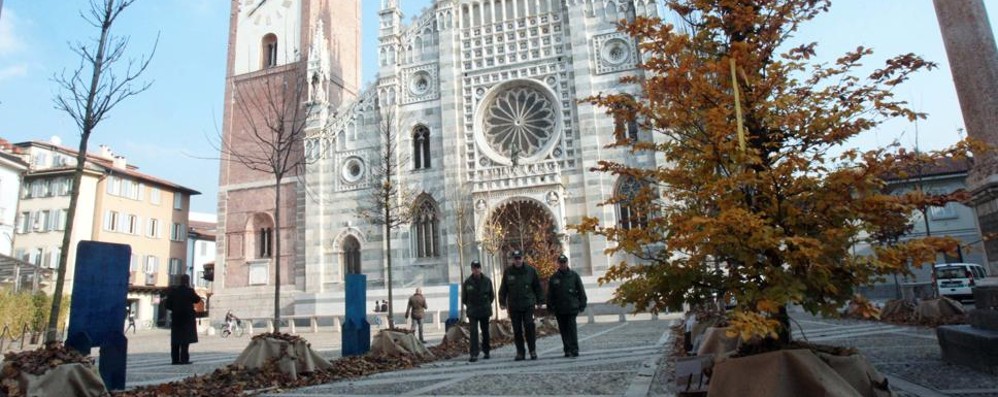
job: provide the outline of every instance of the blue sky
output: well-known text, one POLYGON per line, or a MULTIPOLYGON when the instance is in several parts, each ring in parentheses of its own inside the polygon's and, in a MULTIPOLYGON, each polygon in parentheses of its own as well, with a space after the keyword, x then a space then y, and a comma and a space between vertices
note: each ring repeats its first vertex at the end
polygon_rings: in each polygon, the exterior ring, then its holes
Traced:
MULTIPOLYGON (((221 127, 229 0, 138 0, 115 25, 116 33, 130 36, 130 54, 136 57, 149 52, 158 33, 159 45, 151 66, 143 77, 154 82, 151 90, 120 103, 90 138, 91 149, 103 143, 148 173, 203 192, 192 200, 192 209, 203 213, 216 211, 218 163, 208 141, 221 127)), ((794 42, 819 42, 819 58, 829 60, 862 44, 876 51, 869 65, 871 70, 890 55, 913 52, 940 64, 940 68, 917 76, 896 93, 903 99, 910 101, 915 109, 929 114, 929 119, 918 123, 892 122, 855 140, 853 145, 866 148, 884 145, 896 140, 913 147, 917 130, 922 149, 937 149, 957 141, 963 124, 931 0, 840 0, 833 3, 832 11, 803 26, 794 42)), ((71 41, 89 40, 96 32, 77 15, 86 1, 28 0, 4 0, 0 23, 0 136, 11 141, 45 140, 58 135, 65 146, 78 147, 79 133, 71 119, 51 105, 57 89, 50 77, 64 69, 73 70, 79 61, 66 44, 71 41)), ((363 79, 365 84, 374 78, 376 50, 377 0, 362 0, 364 30, 363 79)), ((432 0, 400 0, 407 20, 421 11, 432 0)), ((994 30, 998 7, 992 3, 988 11, 994 30)))

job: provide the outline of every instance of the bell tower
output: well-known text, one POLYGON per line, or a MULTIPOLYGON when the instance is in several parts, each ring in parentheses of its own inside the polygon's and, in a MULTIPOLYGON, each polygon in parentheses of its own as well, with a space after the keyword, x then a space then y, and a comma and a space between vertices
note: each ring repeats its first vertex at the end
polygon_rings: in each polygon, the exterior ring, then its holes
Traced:
MULTIPOLYGON (((284 176, 278 188, 273 174, 239 161, 242 156, 268 156, 266 146, 258 143, 262 125, 274 125, 262 109, 274 105, 274 91, 259 87, 303 87, 303 93, 286 99, 281 106, 320 106, 333 109, 357 96, 360 84, 361 0, 230 0, 231 5, 220 159, 218 213, 219 227, 213 302, 247 315, 272 315, 276 265, 280 262, 281 308, 291 307, 293 296, 304 289, 305 283, 302 212, 305 194, 295 171, 284 176), (275 208, 276 189, 280 189, 280 211, 275 208), (279 253, 274 238, 281 239, 279 253), (280 227, 280 233, 274 233, 275 224, 280 227)), ((293 156, 303 156, 303 149, 295 149, 293 156)), ((287 89, 277 95, 288 97, 287 89)), ((282 309, 282 314, 293 314, 290 310, 282 309)))

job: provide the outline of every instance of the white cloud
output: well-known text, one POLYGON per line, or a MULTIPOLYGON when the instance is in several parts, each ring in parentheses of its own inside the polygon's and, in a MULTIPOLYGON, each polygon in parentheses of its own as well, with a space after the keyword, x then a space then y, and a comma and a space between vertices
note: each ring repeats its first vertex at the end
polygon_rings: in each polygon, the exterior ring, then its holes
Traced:
POLYGON ((18 37, 16 29, 19 21, 17 16, 11 9, 5 9, 0 17, 0 56, 12 54, 24 48, 24 44, 20 37, 18 37))
POLYGON ((0 67, 0 81, 2 81, 10 78, 21 77, 27 75, 28 70, 28 66, 24 64, 16 65, 0 67))

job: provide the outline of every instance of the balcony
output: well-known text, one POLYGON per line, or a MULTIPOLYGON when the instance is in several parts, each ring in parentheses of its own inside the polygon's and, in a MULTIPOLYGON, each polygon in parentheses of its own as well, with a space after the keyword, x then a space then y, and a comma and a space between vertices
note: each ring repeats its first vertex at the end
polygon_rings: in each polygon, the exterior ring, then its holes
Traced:
POLYGON ((146 273, 145 276, 145 284, 143 285, 150 286, 156 286, 159 279, 159 274, 157 273, 146 273))

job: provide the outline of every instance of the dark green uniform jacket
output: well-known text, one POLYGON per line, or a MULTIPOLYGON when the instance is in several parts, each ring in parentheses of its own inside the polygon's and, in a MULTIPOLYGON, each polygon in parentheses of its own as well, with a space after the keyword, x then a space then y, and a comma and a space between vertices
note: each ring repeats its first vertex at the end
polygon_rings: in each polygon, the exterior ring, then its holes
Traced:
POLYGON ((510 311, 525 311, 539 303, 543 303, 543 293, 538 274, 536 270, 525 262, 522 267, 509 266, 504 273, 499 292, 500 304, 504 304, 510 311))
POLYGON ((480 277, 470 276, 463 282, 462 297, 462 302, 466 307, 467 317, 475 319, 488 318, 492 316, 492 304, 495 299, 494 289, 491 280, 483 274, 480 277))
POLYGON ((570 269, 556 271, 550 278, 548 282, 548 299, 547 304, 550 311, 556 314, 565 315, 574 315, 584 311, 587 304, 587 298, 581 278, 577 273, 570 269))

